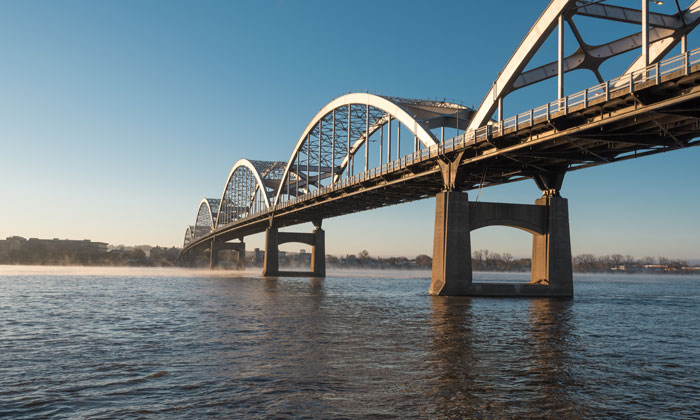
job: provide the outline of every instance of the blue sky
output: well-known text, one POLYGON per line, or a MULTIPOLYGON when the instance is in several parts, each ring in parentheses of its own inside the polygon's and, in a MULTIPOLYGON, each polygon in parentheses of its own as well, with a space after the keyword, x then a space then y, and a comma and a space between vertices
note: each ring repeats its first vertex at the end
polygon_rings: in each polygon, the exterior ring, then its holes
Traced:
MULTIPOLYGON (((19 235, 27 237, 89 239, 117 244, 181 245, 185 226, 192 223, 201 197, 219 197, 231 166, 237 159, 287 160, 298 136, 317 111, 334 98, 350 91, 367 91, 396 96, 451 99, 475 107, 548 1, 506 2, 328 1, 269 2, 121 1, 3 2, 0 6, 0 148, 0 237, 19 235)), ((613 253, 700 259, 700 229, 697 222, 700 147, 567 174, 562 194, 569 199, 573 253, 613 253)), ((366 248, 373 256, 431 254, 434 200, 428 200, 325 221, 327 251, 332 254, 354 253, 366 248)), ((472 233, 472 248, 528 256, 532 237, 520 231, 493 227, 472 233)), ((554 81, 507 97, 505 107, 506 117, 554 99, 554 81)), ((481 200, 532 203, 540 194, 532 181, 482 190, 481 200)), ((636 30, 618 23, 606 25, 581 20, 584 38, 591 44, 636 30)), ((584 71, 567 75, 566 94, 596 83, 592 75, 584 71)), ((616 77, 630 59, 629 55, 604 66, 604 78, 616 77)), ((554 58, 554 44, 549 40, 532 63, 540 64, 554 58)), ((689 40, 689 49, 700 47, 700 37, 693 33, 689 40)), ((249 248, 262 245, 261 235, 247 239, 249 248)), ((673 13, 672 2, 651 9, 673 13)), ((567 53, 575 49, 572 34, 567 34, 567 53)))

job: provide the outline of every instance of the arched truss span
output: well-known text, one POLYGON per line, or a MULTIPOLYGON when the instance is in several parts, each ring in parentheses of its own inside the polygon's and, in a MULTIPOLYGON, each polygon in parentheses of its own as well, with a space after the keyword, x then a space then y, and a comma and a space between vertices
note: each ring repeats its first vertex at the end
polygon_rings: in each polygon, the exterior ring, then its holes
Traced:
POLYGON ((337 181, 344 175, 351 176, 354 171, 355 156, 360 156, 365 166, 357 172, 368 169, 370 156, 379 163, 387 162, 420 148, 433 146, 439 142, 438 136, 431 130, 448 127, 463 131, 473 115, 473 110, 458 104, 446 102, 380 96, 366 93, 352 93, 337 98, 321 109, 309 123, 298 140, 286 165, 274 198, 273 204, 283 201, 280 196, 294 197, 337 181), (402 127, 413 135, 413 150, 401 150, 399 144, 402 127), (374 143, 374 151, 370 153, 370 143, 374 143))
POLYGON ((193 225, 189 225, 186 229, 184 240, 183 248, 185 248, 192 242, 194 234, 194 227, 193 225))
POLYGON ((195 222, 193 240, 195 240, 210 233, 215 227, 220 200, 218 199, 204 198, 200 203, 195 222))
MULTIPOLYGON (((469 124, 469 129, 476 129, 488 123, 496 110, 506 96, 516 90, 560 75, 560 65, 562 81, 564 73, 578 69, 589 69, 602 84, 604 79, 599 70, 601 65, 608 59, 630 51, 641 49, 643 45, 642 22, 642 10, 609 4, 602 0, 553 0, 535 23, 498 76, 469 124), (582 34, 574 20, 575 16, 639 25, 639 31, 630 35, 615 39, 600 45, 590 45, 586 43, 582 34), (567 57, 563 57, 563 34, 555 55, 560 54, 561 58, 547 64, 527 70, 525 68, 554 30, 565 24, 570 28, 578 48, 574 53, 567 57)), ((649 65, 660 62, 679 43, 685 44, 685 36, 700 23, 700 0, 692 0, 684 10, 676 0, 676 14, 655 13, 651 7, 648 12, 648 51, 647 60, 649 65)), ((627 68, 623 74, 627 74, 645 67, 642 52, 627 68)), ((558 90, 559 96, 563 95, 563 81, 558 90)), ((636 6, 643 2, 638 1, 627 3, 636 6)))
POLYGON ((220 201, 215 227, 224 226, 248 215, 266 209, 270 207, 274 192, 278 189, 286 162, 261 161, 242 159, 234 164, 227 179, 220 201))

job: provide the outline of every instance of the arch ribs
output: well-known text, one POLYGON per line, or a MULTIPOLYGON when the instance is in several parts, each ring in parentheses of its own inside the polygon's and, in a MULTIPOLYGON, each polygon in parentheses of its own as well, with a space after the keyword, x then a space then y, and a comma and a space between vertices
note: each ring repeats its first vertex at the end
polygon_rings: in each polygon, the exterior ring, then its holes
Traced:
POLYGON ((218 216, 215 227, 224 226, 248 215, 269 208, 271 204, 272 195, 279 185, 285 162, 241 159, 235 163, 230 172, 221 196, 218 212, 218 216))
POLYGON ((205 198, 200 203, 195 222, 193 240, 195 240, 210 233, 215 226, 220 200, 217 199, 205 198))
POLYGON ((274 204, 281 203, 283 195, 292 198, 331 183, 336 182, 344 175, 351 176, 356 170, 360 172, 377 165, 368 163, 374 158, 379 163, 387 162, 400 155, 399 145, 400 131, 408 131, 413 137, 413 149, 434 146, 440 141, 432 129, 450 127, 464 130, 473 113, 471 109, 454 103, 380 96, 366 93, 352 93, 340 97, 323 107, 309 123, 298 140, 286 165, 282 179, 273 200, 274 204), (379 158, 369 153, 370 143, 378 143, 374 147, 379 149, 379 158), (392 154, 392 126, 394 130, 393 137, 397 143, 392 154), (354 167, 358 159, 362 167, 354 167))
MULTIPOLYGON (((564 73, 579 69, 586 69, 592 72, 601 84, 604 80, 599 70, 601 65, 610 58, 643 47, 642 31, 598 45, 590 45, 585 42, 573 18, 579 16, 617 22, 636 24, 642 24, 642 12, 637 9, 606 4, 599 1, 567 0, 553 0, 532 27, 503 69, 483 100, 468 127, 474 130, 488 123, 499 106, 507 95, 518 89, 555 77, 563 78, 564 73), (561 76, 559 60, 525 71, 525 68, 560 22, 568 25, 575 37, 578 49, 568 57, 561 57, 561 76)), ((654 64, 660 61, 700 23, 700 0, 695 0, 685 9, 673 15, 649 12, 648 64, 654 64)), ((647 66, 641 53, 629 66, 623 74, 627 74, 647 66)), ((559 87, 560 95, 563 88, 563 81, 559 87)))

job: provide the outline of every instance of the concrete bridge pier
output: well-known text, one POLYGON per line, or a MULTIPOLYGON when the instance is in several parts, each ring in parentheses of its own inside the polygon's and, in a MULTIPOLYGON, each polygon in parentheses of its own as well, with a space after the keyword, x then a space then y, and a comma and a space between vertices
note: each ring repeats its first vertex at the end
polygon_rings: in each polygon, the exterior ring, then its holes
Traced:
POLYGON ((210 269, 214 269, 219 263, 219 253, 223 250, 232 250, 237 252, 237 263, 236 270, 245 270, 245 244, 242 239, 238 242, 222 242, 212 238, 209 248, 209 263, 210 269))
POLYGON ((214 269, 218 264, 219 260, 219 243, 218 245, 216 239, 212 239, 209 248, 209 261, 210 269, 214 269))
POLYGON ((178 257, 178 261, 177 262, 179 266, 187 267, 191 267, 194 266, 194 258, 191 251, 188 251, 188 252, 180 254, 178 257))
POLYGON ((456 191, 447 191, 436 195, 436 207, 432 275, 430 295, 462 296, 547 297, 573 297, 573 285, 567 199, 559 196, 554 188, 546 188, 543 197, 536 200, 534 205, 499 203, 469 202, 467 193, 456 191), (527 283, 472 283, 470 232, 479 228, 493 225, 508 226, 525 230, 533 234, 531 282, 527 283))
POLYGON ((226 242, 219 245, 219 250, 231 250, 236 252, 237 256, 237 261, 236 270, 245 270, 246 265, 245 258, 245 242, 241 239, 237 242, 226 242))
POLYGON ((531 284, 538 284, 547 285, 551 296, 573 297, 573 272, 570 240, 568 202, 565 198, 555 195, 547 195, 536 200, 534 205, 541 206, 545 209, 545 230, 543 234, 533 235, 532 263, 531 274, 531 284))
POLYGON ((312 233, 314 240, 312 247, 311 264, 311 271, 314 277, 326 277, 325 250, 325 231, 321 228, 319 223, 315 228, 312 233))
POLYGON ((436 199, 436 205, 432 269, 432 279, 429 292, 432 295, 469 295, 471 291, 472 281, 471 247, 470 243, 469 204, 467 193, 456 191, 447 191, 437 194, 436 199))
POLYGON ((279 276, 279 270, 278 229, 275 227, 268 227, 266 230, 264 264, 262 275, 265 277, 272 277, 279 276))
POLYGON ((290 232, 281 232, 275 227, 267 227, 266 232, 264 266, 262 274, 264 277, 293 276, 302 277, 306 276, 313 277, 326 277, 325 254, 325 233, 321 226, 321 221, 314 222, 315 228, 312 233, 290 232), (279 271, 279 245, 288 242, 297 242, 306 244, 311 246, 311 272, 289 271, 279 271))

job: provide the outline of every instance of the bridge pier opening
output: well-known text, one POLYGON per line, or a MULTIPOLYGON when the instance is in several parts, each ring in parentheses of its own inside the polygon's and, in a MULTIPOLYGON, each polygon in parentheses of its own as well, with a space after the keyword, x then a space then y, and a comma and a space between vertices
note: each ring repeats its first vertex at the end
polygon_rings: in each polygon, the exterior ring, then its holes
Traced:
POLYGON ((195 258, 191 251, 189 251, 179 255, 178 260, 178 264, 179 266, 190 267, 194 267, 195 265, 195 258))
POLYGON ((292 232, 281 232, 275 227, 267 227, 266 234, 264 264, 262 275, 266 277, 291 276, 302 277, 306 276, 313 277, 326 277, 325 254, 325 233, 321 226, 321 222, 314 222, 315 228, 312 233, 292 232), (311 246, 311 272, 295 271, 279 271, 279 245, 289 242, 297 242, 306 244, 311 246))
POLYGON ((237 242, 226 242, 219 245, 219 250, 232 250, 237 254, 236 265, 236 270, 244 270, 246 266, 245 257, 245 243, 242 239, 237 242))
POLYGON ((238 242, 220 242, 213 239, 210 244, 209 249, 209 263, 210 269, 214 269, 219 265, 220 259, 219 251, 232 250, 237 254, 236 267, 237 270, 244 270, 246 266, 245 259, 245 243, 242 239, 238 242))
POLYGON ((534 205, 501 203, 469 202, 467 193, 456 191, 446 191, 436 195, 436 207, 432 275, 430 295, 461 296, 542 297, 573 297, 573 287, 567 199, 556 194, 554 189, 546 189, 544 196, 536 200, 534 205), (525 230, 533 234, 531 281, 525 284, 491 283, 473 283, 472 275, 470 232, 479 228, 494 225, 508 226, 525 230))

